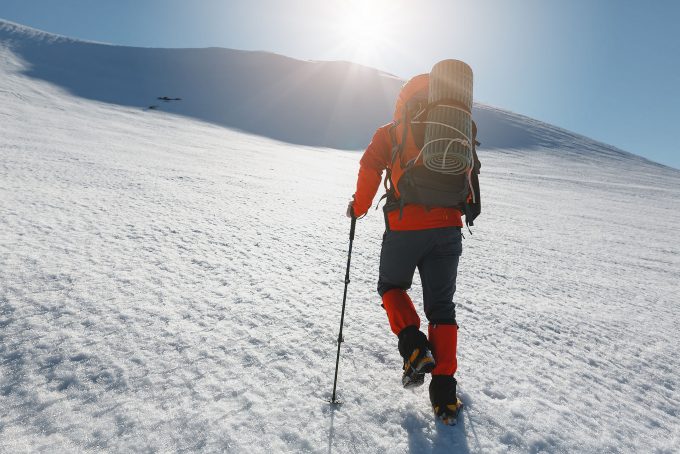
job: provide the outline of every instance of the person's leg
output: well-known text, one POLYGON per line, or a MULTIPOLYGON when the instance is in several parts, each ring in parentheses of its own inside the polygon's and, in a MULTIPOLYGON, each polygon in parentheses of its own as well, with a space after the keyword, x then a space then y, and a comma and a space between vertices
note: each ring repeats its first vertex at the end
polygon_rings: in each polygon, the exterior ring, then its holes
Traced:
POLYGON ((411 286, 416 266, 426 248, 425 236, 421 232, 415 231, 389 231, 384 234, 381 253, 378 291, 382 298, 382 305, 387 314, 391 329, 398 338, 398 347, 400 354, 404 360, 404 374, 401 381, 405 387, 416 386, 423 383, 423 374, 431 370, 434 366, 434 360, 431 354, 427 337, 420 329, 420 319, 410 298, 406 292, 411 286))
POLYGON ((422 283, 425 312, 429 322, 428 336, 437 367, 432 372, 432 380, 429 388, 432 405, 438 416, 451 417, 458 408, 458 400, 456 396, 456 382, 454 375, 457 369, 457 335, 458 329, 453 298, 456 288, 456 279, 459 260, 462 251, 461 232, 457 227, 431 230, 434 245, 418 265, 422 283))

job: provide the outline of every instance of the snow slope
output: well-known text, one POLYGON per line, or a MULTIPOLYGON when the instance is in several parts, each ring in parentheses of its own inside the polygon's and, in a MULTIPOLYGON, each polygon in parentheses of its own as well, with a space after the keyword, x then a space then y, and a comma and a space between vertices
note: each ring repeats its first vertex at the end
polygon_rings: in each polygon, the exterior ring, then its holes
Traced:
POLYGON ((0 22, 0 39, 11 45, 14 53, 26 62, 23 72, 32 78, 49 81, 80 97, 128 106, 157 108, 293 143, 359 149, 371 136, 375 120, 388 118, 394 105, 394 96, 403 82, 397 78, 363 66, 344 62, 308 62, 264 52, 251 52, 217 48, 199 49, 164 49, 134 48, 79 41, 52 35, 7 22, 0 22), (181 101, 164 102, 157 97, 181 98, 181 101))
MULTIPOLYGON (((303 61, 265 52, 252 52, 218 48, 200 49, 165 49, 135 48, 74 40, 0 20, 0 37, 24 63, 21 72, 33 79, 50 82, 79 97, 120 105, 161 110, 194 118, 291 143, 347 149, 363 149, 378 125, 391 120, 395 99, 404 81, 371 68, 345 62, 317 62, 303 61), (182 99, 176 101, 157 98, 182 99)), ((580 153, 586 150, 596 154, 631 155, 547 124, 481 104, 475 104, 474 115, 482 133, 483 147, 489 149, 555 149, 580 153)))
MULTIPOLYGON (((349 227, 343 213, 354 183, 359 155, 354 152, 292 145, 183 116, 85 97, 54 81, 34 76, 30 62, 16 47, 39 47, 41 40, 63 40, 4 23, 0 41, 0 409, 0 452, 462 452, 680 452, 680 402, 679 379, 680 171, 673 170, 521 116, 482 106, 500 126, 518 133, 508 146, 481 152, 484 211, 472 235, 466 235, 456 298, 460 328, 458 377, 465 408, 457 428, 438 428, 429 413, 426 388, 406 392, 400 388, 400 359, 375 290, 383 218, 376 211, 360 221, 355 242, 338 391, 345 404, 335 409, 325 402, 331 393, 349 227)), ((411 296, 421 306, 417 277, 411 296)))

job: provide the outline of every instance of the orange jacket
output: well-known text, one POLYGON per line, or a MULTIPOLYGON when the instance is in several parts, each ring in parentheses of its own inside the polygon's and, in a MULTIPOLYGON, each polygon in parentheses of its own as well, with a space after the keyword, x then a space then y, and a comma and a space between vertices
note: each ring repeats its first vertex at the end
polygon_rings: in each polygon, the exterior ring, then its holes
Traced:
MULTIPOLYGON (((369 210, 382 180, 382 172, 391 165, 391 154, 392 144, 389 131, 391 124, 386 124, 377 130, 361 159, 353 207, 355 216, 361 216, 369 210)), ((390 211, 387 215, 390 230, 420 230, 452 226, 463 227, 460 210, 453 208, 432 207, 428 209, 423 205, 409 204, 404 206, 401 220, 399 210, 390 211)))

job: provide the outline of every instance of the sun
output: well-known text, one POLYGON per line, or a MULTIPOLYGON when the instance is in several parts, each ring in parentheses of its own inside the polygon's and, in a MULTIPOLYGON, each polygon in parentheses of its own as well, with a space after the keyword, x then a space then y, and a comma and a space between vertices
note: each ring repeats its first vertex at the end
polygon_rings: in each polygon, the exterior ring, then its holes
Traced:
POLYGON ((374 47, 378 46, 386 37, 388 31, 381 20, 380 16, 375 17, 378 13, 377 9, 369 3, 352 10, 346 12, 344 17, 339 18, 338 26, 344 35, 344 40, 348 45, 374 47))
POLYGON ((373 60, 382 53, 387 51, 393 42, 397 32, 398 23, 394 19, 394 3, 382 0, 345 0, 336 4, 333 28, 338 41, 338 47, 348 53, 356 60, 366 62, 373 60))

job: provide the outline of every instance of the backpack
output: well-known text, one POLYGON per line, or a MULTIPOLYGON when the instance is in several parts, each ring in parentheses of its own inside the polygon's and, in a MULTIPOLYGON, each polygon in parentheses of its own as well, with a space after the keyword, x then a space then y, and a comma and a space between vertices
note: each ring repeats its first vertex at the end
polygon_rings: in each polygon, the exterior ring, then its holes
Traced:
POLYGON ((481 212, 480 192, 478 175, 481 167, 475 148, 479 143, 476 139, 477 131, 476 124, 472 120, 471 125, 472 137, 453 140, 463 143, 471 149, 472 165, 459 174, 445 173, 424 164, 423 153, 426 127, 430 111, 439 106, 450 107, 463 112, 471 117, 471 111, 460 101, 449 99, 428 103, 429 74, 423 74, 412 79, 403 87, 398 99, 394 119, 389 130, 392 145, 391 158, 384 183, 386 194, 382 197, 387 199, 384 209, 385 213, 400 209, 400 220, 405 204, 419 204, 428 207, 447 207, 459 209, 465 216, 467 226, 472 226, 476 218, 481 212))

